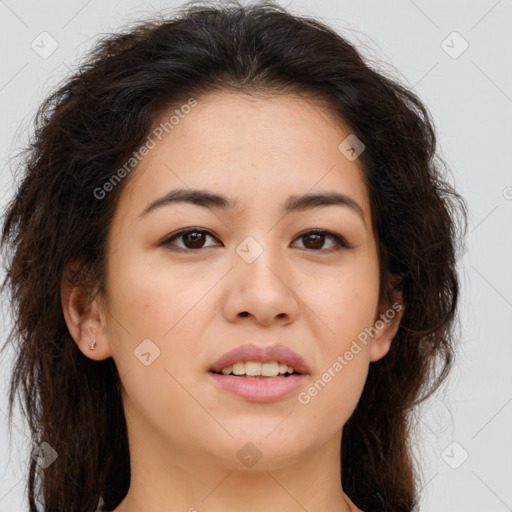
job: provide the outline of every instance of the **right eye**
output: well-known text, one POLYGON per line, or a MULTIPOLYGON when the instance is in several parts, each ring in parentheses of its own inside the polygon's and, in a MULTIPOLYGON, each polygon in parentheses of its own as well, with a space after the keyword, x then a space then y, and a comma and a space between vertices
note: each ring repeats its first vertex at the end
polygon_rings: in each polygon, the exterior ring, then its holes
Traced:
MULTIPOLYGON (((205 239, 208 237, 215 238, 209 231, 198 228, 188 228, 179 231, 173 234, 164 240, 161 245, 168 246, 176 246, 181 249, 187 250, 196 250, 204 248, 205 239), (183 242, 183 247, 172 242, 177 239, 183 242)), ((209 248, 213 246, 205 246, 209 248)))

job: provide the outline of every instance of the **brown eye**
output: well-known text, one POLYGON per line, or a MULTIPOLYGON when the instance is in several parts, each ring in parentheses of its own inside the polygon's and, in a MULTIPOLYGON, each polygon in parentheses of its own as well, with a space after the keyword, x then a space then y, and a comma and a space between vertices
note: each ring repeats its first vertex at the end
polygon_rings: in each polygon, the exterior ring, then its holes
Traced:
POLYGON ((342 237, 334 233, 323 230, 311 230, 300 235, 296 238, 304 240, 303 244, 303 248, 312 250, 318 252, 320 251, 325 252, 329 252, 339 250, 343 248, 348 249, 353 247, 342 237), (324 245, 327 239, 333 242, 330 247, 325 248, 324 245))
MULTIPOLYGON (((341 236, 331 232, 323 230, 311 230, 298 236, 298 240, 304 240, 303 245, 301 248, 317 252, 330 252, 339 250, 352 248, 352 246, 341 236), (324 248, 327 240, 331 240, 331 245, 324 248)), ((162 245, 173 246, 183 250, 199 250, 204 248, 215 247, 215 245, 204 245, 207 238, 217 239, 208 231, 197 228, 189 228, 180 231, 172 235, 163 241, 162 245), (174 242, 179 240, 181 244, 174 242)))
POLYGON ((305 240, 304 244, 306 248, 310 249, 314 249, 316 250, 321 249, 323 245, 325 242, 325 236, 320 234, 309 234, 311 235, 304 236, 303 239, 305 240))
POLYGON ((191 228, 193 229, 183 230, 173 235, 165 240, 161 245, 175 245, 182 249, 187 249, 194 250, 210 247, 204 245, 207 238, 214 238, 209 232, 201 229, 191 228), (178 239, 184 245, 179 245, 173 242, 178 239))
POLYGON ((204 245, 205 241, 205 234, 198 232, 189 232, 189 233, 182 235, 182 239, 186 247, 194 249, 200 248, 204 245))

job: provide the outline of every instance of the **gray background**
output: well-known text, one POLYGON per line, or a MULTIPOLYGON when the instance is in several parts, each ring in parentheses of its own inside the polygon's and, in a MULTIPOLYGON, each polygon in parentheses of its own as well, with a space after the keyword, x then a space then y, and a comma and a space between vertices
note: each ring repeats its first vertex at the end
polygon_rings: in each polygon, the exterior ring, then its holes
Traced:
MULTIPOLYGON (((510 222, 512 218, 512 180, 510 148, 512 144, 512 0, 450 1, 402 0, 370 1, 288 0, 283 2, 293 13, 314 15, 343 33, 365 56, 415 90, 434 116, 443 156, 451 168, 450 179, 468 202, 470 213, 466 252, 460 266, 462 285, 459 347, 456 365, 447 384, 421 411, 415 451, 422 472, 421 511, 430 512, 491 510, 497 512, 512 510, 512 389, 510 321, 512 317, 512 287, 510 222)), ((0 0, 0 43, 1 53, 0 90, 0 204, 3 208, 14 187, 8 164, 9 156, 26 138, 34 112, 47 93, 69 70, 103 32, 112 32, 126 22, 180 2, 142 2, 138 0, 30 1, 0 0), (53 44, 59 46, 48 56, 53 44)), ((5 356, 0 365, 0 512, 27 510, 24 478, 28 459, 27 430, 18 413, 10 443, 7 432, 5 384, 10 366, 10 358, 5 356)), ((2 341, 11 322, 4 303, 2 341)))

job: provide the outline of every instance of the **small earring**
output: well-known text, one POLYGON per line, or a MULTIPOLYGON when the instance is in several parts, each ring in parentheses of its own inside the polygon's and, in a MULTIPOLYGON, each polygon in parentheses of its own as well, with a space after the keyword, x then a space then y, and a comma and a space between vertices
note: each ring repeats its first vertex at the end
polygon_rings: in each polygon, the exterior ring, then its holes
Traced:
POLYGON ((95 350, 96 340, 92 340, 94 341, 90 344, 89 348, 91 351, 95 350))

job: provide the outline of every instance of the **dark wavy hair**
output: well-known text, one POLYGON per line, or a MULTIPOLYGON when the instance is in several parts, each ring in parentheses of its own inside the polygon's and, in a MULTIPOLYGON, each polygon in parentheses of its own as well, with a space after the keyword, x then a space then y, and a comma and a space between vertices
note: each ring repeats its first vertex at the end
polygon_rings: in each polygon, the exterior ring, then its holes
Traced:
POLYGON ((344 37, 317 19, 295 15, 272 1, 243 6, 236 1, 188 3, 169 15, 141 22, 101 39, 73 75, 57 87, 38 109, 30 142, 23 148, 18 187, 4 213, 1 240, 5 249, 6 275, 1 291, 8 285, 11 309, 15 322, 2 351, 10 342, 17 352, 8 396, 10 423, 15 400, 19 396, 34 448, 46 440, 58 454, 56 461, 44 470, 31 458, 28 479, 29 511, 36 512, 36 499, 44 504, 46 512, 94 511, 101 496, 108 510, 116 507, 126 495, 130 483, 129 448, 118 373, 112 357, 96 363, 83 355, 69 333, 63 314, 60 291, 63 278, 88 289, 91 297, 103 294, 109 229, 120 195, 136 169, 100 201, 94 193, 142 144, 159 115, 191 98, 215 91, 239 91, 252 95, 296 94, 320 100, 367 147, 359 158, 370 197, 373 230, 378 240, 381 298, 391 300, 393 289, 403 292, 404 314, 387 356, 371 364, 362 396, 342 432, 342 483, 344 491, 362 510, 372 509, 375 489, 382 494, 391 512, 412 512, 418 504, 418 474, 412 450, 413 414, 417 405, 433 394, 447 377, 454 360, 456 315, 459 287, 457 271, 458 245, 466 231, 466 203, 442 174, 448 168, 436 151, 436 134, 429 111, 415 94, 383 71, 374 69, 344 37), (65 275, 71 262, 76 270, 65 275))

